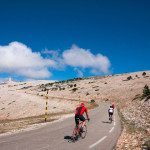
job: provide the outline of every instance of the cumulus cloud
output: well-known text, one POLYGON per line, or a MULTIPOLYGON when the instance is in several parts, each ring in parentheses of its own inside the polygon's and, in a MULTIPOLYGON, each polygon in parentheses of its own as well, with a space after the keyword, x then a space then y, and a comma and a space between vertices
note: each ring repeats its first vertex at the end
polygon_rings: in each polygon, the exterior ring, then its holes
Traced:
POLYGON ((55 67, 54 68, 58 70, 65 70, 66 65, 62 57, 62 55, 60 51, 61 50, 50 50, 46 49, 41 52, 41 53, 45 55, 46 57, 51 59, 55 61, 55 67))
POLYGON ((75 45, 74 44, 71 48, 63 52, 62 56, 66 65, 67 65, 75 67, 80 67, 85 69, 86 68, 90 68, 92 73, 102 73, 106 74, 109 73, 109 69, 111 64, 110 63, 109 59, 105 56, 99 53, 100 54, 95 55, 90 52, 90 50, 82 49, 84 48, 79 48, 79 47, 75 45))
POLYGON ((56 64, 54 60, 48 59, 44 59, 41 55, 40 53, 34 52, 28 47, 25 45, 19 42, 13 42, 6 46, 0 46, 0 72, 12 73, 17 75, 26 77, 31 78, 47 78, 51 76, 51 73, 49 72, 48 67, 54 67, 56 64))
POLYGON ((74 45, 69 49, 62 52, 58 50, 50 50, 46 49, 41 52, 41 53, 37 52, 33 52, 31 48, 27 47, 26 45, 19 42, 13 42, 5 46, 0 46, 0 73, 6 73, 33 79, 41 79, 48 78, 53 74, 48 70, 51 68, 58 70, 65 70, 67 66, 73 67, 74 71, 76 72, 78 77, 83 77, 83 73, 86 69, 92 73, 93 74, 99 74, 103 73, 105 74, 109 73, 110 63, 109 59, 105 56, 101 54, 94 55, 91 51, 87 49, 79 48, 78 46, 74 45))
POLYGON ((49 55, 54 58, 58 57, 59 55, 59 51, 55 50, 50 50, 46 49, 41 52, 43 54, 49 55))

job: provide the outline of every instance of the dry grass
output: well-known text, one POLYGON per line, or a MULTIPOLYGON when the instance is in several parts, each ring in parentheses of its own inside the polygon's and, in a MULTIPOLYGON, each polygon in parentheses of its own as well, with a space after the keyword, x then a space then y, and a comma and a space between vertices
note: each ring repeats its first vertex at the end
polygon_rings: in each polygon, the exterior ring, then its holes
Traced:
MULTIPOLYGON (((3 133, 9 132, 12 131, 26 128, 30 125, 42 123, 45 123, 45 115, 44 113, 43 115, 35 116, 28 117, 16 119, 10 119, 0 120, 0 134, 3 133)), ((47 120, 46 122, 51 122, 58 119, 62 116, 66 114, 71 114, 74 112, 72 111, 69 111, 65 112, 51 113, 47 115, 47 120)), ((96 103, 91 103, 93 104, 85 102, 87 107, 90 109, 92 109, 98 106, 96 103)))

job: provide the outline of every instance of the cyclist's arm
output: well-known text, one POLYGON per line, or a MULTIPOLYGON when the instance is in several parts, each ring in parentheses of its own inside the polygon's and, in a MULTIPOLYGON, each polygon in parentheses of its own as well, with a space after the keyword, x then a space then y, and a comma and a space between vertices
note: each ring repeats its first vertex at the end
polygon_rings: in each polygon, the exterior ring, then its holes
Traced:
POLYGON ((87 119, 89 119, 89 117, 88 112, 86 107, 85 111, 87 119))
POLYGON ((114 110, 113 108, 113 112, 114 114, 114 110))

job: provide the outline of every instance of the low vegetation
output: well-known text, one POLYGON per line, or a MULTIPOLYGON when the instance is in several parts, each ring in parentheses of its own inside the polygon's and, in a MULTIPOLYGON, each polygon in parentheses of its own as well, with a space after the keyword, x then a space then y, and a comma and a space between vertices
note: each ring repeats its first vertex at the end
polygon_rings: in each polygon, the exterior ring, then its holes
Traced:
POLYGON ((78 89, 79 88, 74 88, 73 87, 72 92, 76 92, 78 89))
POLYGON ((146 76, 146 72, 143 72, 142 75, 144 78, 146 76))
POLYGON ((142 150, 150 150, 150 138, 143 144, 142 145, 142 150))
POLYGON ((145 101, 149 100, 150 98, 150 90, 148 86, 149 85, 145 85, 143 91, 142 98, 144 99, 145 97, 145 101))
MULTIPOLYGON (((45 121, 45 116, 43 113, 43 115, 28 117, 16 119, 11 120, 11 119, 0 120, 0 133, 6 133, 4 132, 14 131, 16 130, 25 128, 29 126, 30 125, 42 123, 46 122, 45 121)), ((59 119, 57 118, 61 115, 72 113, 73 112, 61 112, 57 113, 52 113, 48 114, 48 117, 47 122, 51 122, 57 119, 59 119)))
POLYGON ((150 98, 150 90, 148 85, 145 85, 143 89, 143 93, 141 94, 134 95, 136 96, 133 98, 133 102, 135 100, 141 100, 145 99, 143 100, 148 101, 150 98))
POLYGON ((89 103, 95 103, 95 100, 93 99, 89 101, 91 102, 89 103))
POLYGON ((25 86, 27 87, 23 87, 19 90, 25 89, 28 89, 34 86, 25 86))
POLYGON ((131 80, 132 78, 132 76, 130 76, 126 78, 128 79, 126 80, 131 80))

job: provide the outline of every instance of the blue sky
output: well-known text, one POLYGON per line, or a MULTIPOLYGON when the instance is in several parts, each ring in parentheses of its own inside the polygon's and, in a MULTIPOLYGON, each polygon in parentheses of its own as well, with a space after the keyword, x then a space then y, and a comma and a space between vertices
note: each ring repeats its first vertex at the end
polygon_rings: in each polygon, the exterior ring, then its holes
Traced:
POLYGON ((150 0, 121 0, 58 0, 21 0, 0 0, 0 78, 6 78, 10 76, 17 80, 30 79, 41 79, 60 80, 77 77, 99 75, 112 74, 148 70, 150 69, 150 63, 149 59, 150 53, 150 0))

